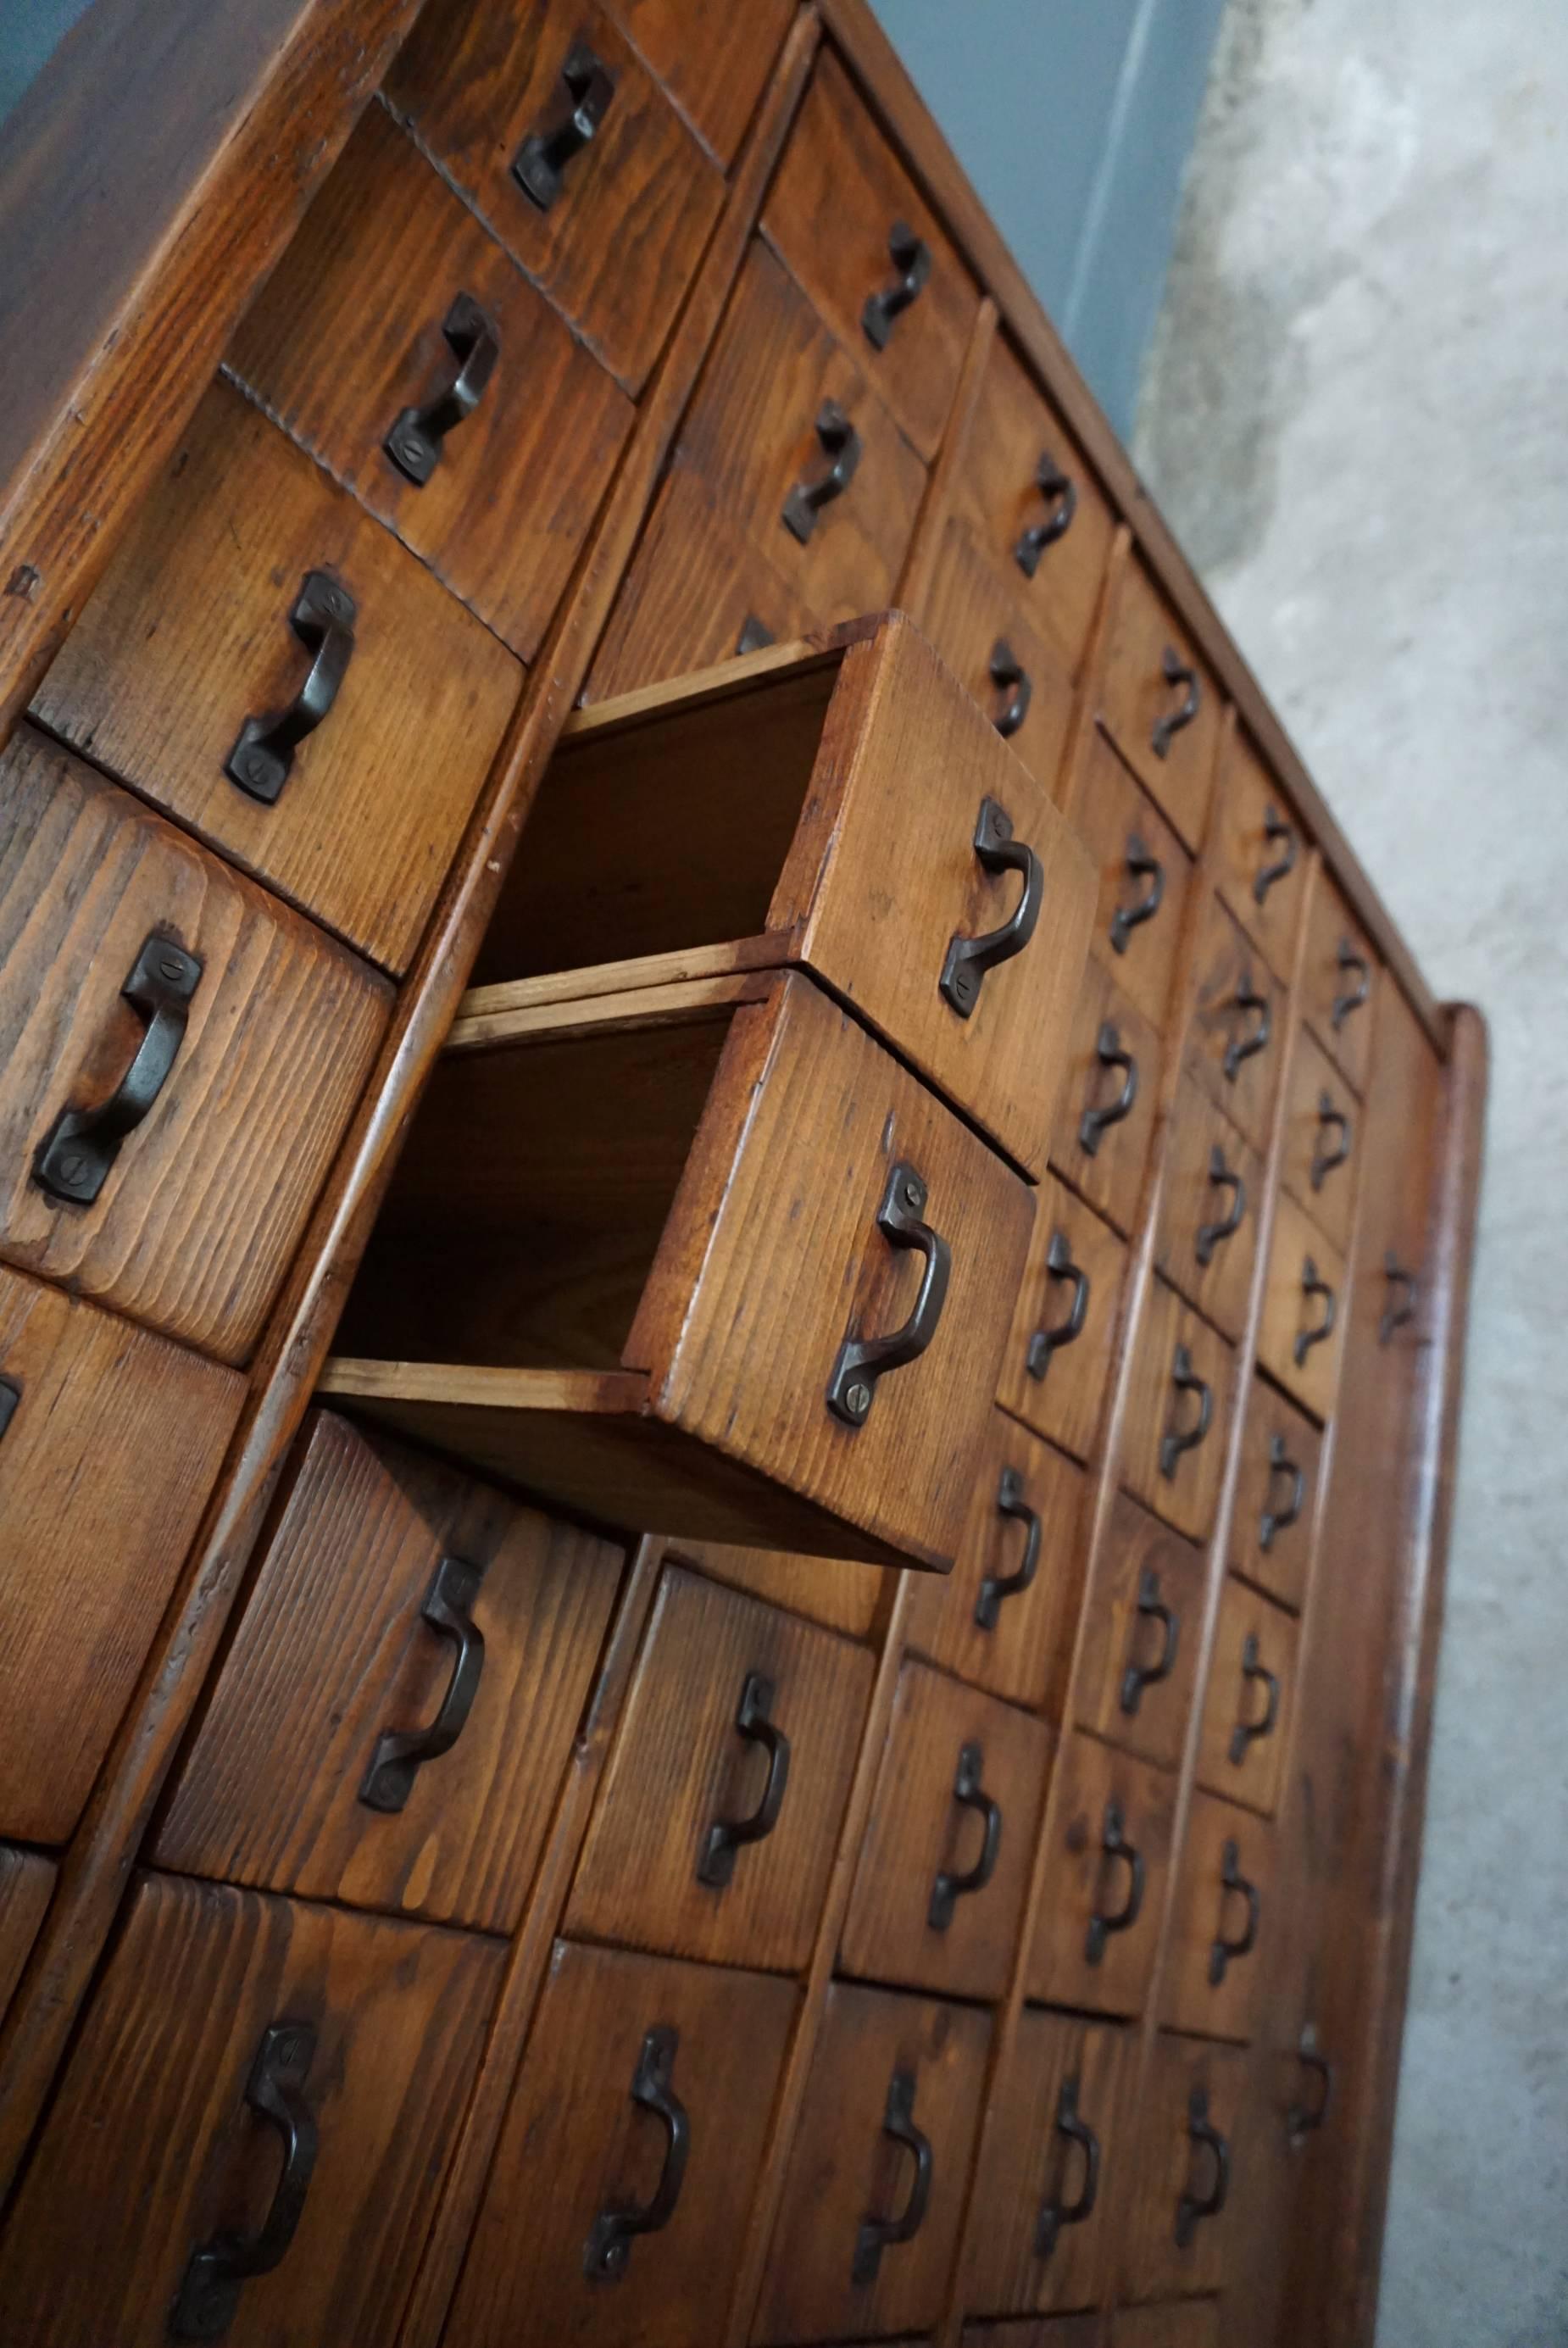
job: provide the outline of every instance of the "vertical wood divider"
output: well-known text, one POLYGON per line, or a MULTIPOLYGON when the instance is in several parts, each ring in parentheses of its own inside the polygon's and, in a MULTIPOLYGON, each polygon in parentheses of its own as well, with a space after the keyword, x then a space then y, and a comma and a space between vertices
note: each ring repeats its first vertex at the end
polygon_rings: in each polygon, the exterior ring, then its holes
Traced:
POLYGON ((913 538, 897 582, 894 602, 923 625, 950 509, 953 483, 962 469, 985 373, 997 331, 998 312, 989 295, 982 297, 960 371, 944 438, 927 481, 913 538))

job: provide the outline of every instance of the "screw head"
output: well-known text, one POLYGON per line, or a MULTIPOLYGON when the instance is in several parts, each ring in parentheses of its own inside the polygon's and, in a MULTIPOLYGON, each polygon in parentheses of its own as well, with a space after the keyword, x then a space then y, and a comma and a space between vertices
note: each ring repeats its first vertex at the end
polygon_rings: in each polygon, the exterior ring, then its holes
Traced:
POLYGON ((924 1186, 915 1179, 906 1179, 903 1188, 904 1203, 913 1210, 918 1212, 923 1209, 926 1200, 924 1186))
POLYGON ((845 1407, 857 1418, 863 1418, 869 1410, 872 1395, 870 1386, 858 1381, 847 1389, 844 1395, 845 1407))
POLYGON ((185 977, 187 966, 183 956, 170 953, 160 955, 158 965, 159 974, 170 983, 175 983, 185 977))
POLYGON ((60 1159, 58 1169, 61 1177, 68 1183, 77 1184, 82 1181, 88 1170, 85 1158, 79 1153, 68 1152, 60 1159))

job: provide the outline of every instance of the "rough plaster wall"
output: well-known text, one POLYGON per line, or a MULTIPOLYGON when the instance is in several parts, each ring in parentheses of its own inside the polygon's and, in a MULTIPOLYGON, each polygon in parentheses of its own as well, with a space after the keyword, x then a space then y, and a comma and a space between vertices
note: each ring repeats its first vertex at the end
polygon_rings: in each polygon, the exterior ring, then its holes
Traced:
POLYGON ((1141 466, 1440 994, 1477 1000, 1491 1019, 1494 1066, 1464 1426, 1409 2017, 1405 2044, 1377 2348, 1564 2348, 1568 2325, 1568 0, 1230 0, 1140 419, 1141 466))

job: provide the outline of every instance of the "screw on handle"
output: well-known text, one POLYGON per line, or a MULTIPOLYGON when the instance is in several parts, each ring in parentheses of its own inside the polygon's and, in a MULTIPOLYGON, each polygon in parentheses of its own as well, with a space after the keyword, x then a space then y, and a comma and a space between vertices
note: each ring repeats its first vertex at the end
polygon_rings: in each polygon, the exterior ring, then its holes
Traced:
POLYGON ((982 1890, 992 1880, 999 1852, 1003 1824, 1001 1807, 983 1788, 984 1754, 978 1742, 969 1742, 960 1749, 952 1797, 959 1807, 974 1811, 983 1821, 983 1844, 978 1860, 965 1872, 940 1870, 935 1877, 929 1904, 927 1921, 931 1930, 941 1932, 951 1927, 958 1899, 982 1890))
POLYGON ((1124 1813, 1120 1802, 1113 1797, 1106 1802, 1100 1844, 1102 1861, 1125 1866, 1128 1874, 1122 1906, 1115 1910, 1097 1902, 1086 1933, 1085 1960, 1090 1966, 1098 1966, 1103 1961, 1110 1936, 1131 1930, 1141 1912, 1146 1886, 1145 1864, 1141 1853, 1126 1836, 1124 1813))
POLYGON ((1134 1616, 1129 1637, 1130 1658, 1124 1669, 1119 1693, 1119 1710, 1130 1717, 1138 1715, 1145 1689, 1170 1679, 1178 1655, 1181 1622, 1179 1613, 1161 1600, 1159 1570, 1147 1566, 1141 1570, 1134 1616), (1141 1625, 1145 1620, 1158 1622, 1161 1635, 1160 1653, 1151 1663, 1140 1663, 1132 1651, 1139 1643, 1141 1625))
POLYGON ((890 2079, 882 2131, 913 2157, 914 2168, 904 2209, 889 2219, 868 2214, 858 2230, 850 2278, 855 2289, 865 2289, 876 2281, 884 2250, 912 2241, 920 2230, 928 2209, 934 2169, 932 2145, 913 2119, 916 2082, 913 2070, 896 2066, 890 2079))
POLYGON ((485 1575, 483 1566, 450 1555, 441 1558, 420 1611, 420 1620, 453 1650, 452 1672, 436 1715, 425 1728, 406 1732, 388 1729, 379 1735, 357 1797, 362 1805, 383 1814, 397 1814, 407 1806, 418 1769, 451 1751, 466 1725, 479 1690, 485 1659, 485 1641, 471 1614, 485 1575))
POLYGON ((1026 528, 1014 547, 1014 559, 1026 578, 1034 578, 1045 551, 1066 536, 1075 517, 1078 505, 1078 488, 1047 451, 1041 454, 1034 476, 1034 485, 1048 509, 1044 520, 1026 528))
POLYGON ((1200 1266, 1208 1268, 1219 1246, 1240 1230, 1245 1218, 1247 1200, 1243 1176, 1228 1169, 1222 1146, 1212 1147, 1209 1164, 1209 1186, 1230 1190, 1229 1206, 1219 1219, 1201 1225, 1195 1238, 1195 1256, 1200 1266))
POLYGON ((1155 756, 1163 760, 1169 757, 1175 736, 1195 721, 1202 705, 1201 685, 1196 668, 1183 662, 1176 650, 1168 644, 1162 654, 1161 673, 1167 685, 1182 688, 1183 697, 1179 706, 1161 716, 1151 729, 1150 745, 1155 756))
POLYGON ((1113 951, 1123 956, 1129 950, 1133 931, 1154 919, 1164 901, 1165 875, 1161 860, 1149 850, 1140 834, 1135 831, 1128 835, 1123 868, 1132 879, 1147 879, 1150 884, 1144 894, 1130 906, 1117 908, 1109 925, 1109 939, 1113 951))
POLYGON ((356 602, 349 591, 325 571, 309 571, 287 618, 291 630, 313 657, 305 679, 294 697, 279 711, 247 716, 225 763, 224 772, 246 795, 264 805, 275 805, 292 772, 295 750, 329 716, 343 685, 355 648, 356 602))
POLYGON ((916 302, 930 278, 933 256, 929 245, 902 219, 894 221, 888 238, 888 250, 896 274, 891 285, 872 292, 867 298, 862 312, 862 327, 868 340, 878 352, 886 350, 895 320, 916 302))
POLYGON ((1059 1229, 1053 1231, 1047 1251, 1046 1271, 1048 1281, 1070 1281, 1073 1290, 1065 1319, 1052 1327, 1037 1329, 1030 1335, 1026 1359, 1026 1375, 1038 1382, 1044 1379, 1056 1353, 1077 1341, 1083 1334, 1091 1292, 1090 1277, 1072 1260, 1070 1241, 1059 1229))
POLYGON ((1107 1105, 1098 1106, 1091 1100, 1081 1116, 1078 1132, 1079 1147, 1087 1157, 1097 1157, 1103 1134, 1129 1117, 1138 1098, 1139 1071, 1135 1056, 1122 1047, 1119 1028, 1108 1021, 1099 1029, 1096 1045, 1096 1060, 1099 1067, 1120 1068, 1124 1080, 1116 1097, 1107 1105))
POLYGON ((1298 842, 1295 829, 1281 816, 1275 806, 1270 805, 1264 811, 1264 836, 1270 841, 1284 841, 1283 852, 1275 861, 1261 866, 1253 879, 1253 892, 1255 902, 1262 907, 1271 889, 1286 879, 1295 870, 1297 859, 1298 842))
POLYGON ((469 294, 459 293, 449 309, 441 330, 452 357, 438 389, 424 404, 404 407, 383 443, 385 453, 410 482, 424 487, 441 460, 447 436, 473 416, 493 372, 500 348, 496 325, 481 306, 469 294))
POLYGON ((754 1812, 738 1819, 715 1819, 707 1829, 696 1869, 697 1879, 712 1889, 725 1889, 733 1879, 737 1853, 742 1847, 763 1840, 771 1834, 779 1822, 789 1780, 791 1754, 789 1738, 770 1716, 776 1694, 773 1681, 755 1670, 747 1673, 734 1725, 737 1734, 748 1744, 758 1746, 767 1756, 768 1774, 762 1797, 754 1812))
POLYGON ((307 2022, 280 2022, 264 2030, 248 2078, 244 2100, 249 2109, 281 2138, 284 2157, 273 2200, 261 2228, 252 2237, 222 2230, 191 2250, 168 2321, 170 2336, 181 2341, 214 2341, 229 2330, 238 2313, 243 2283, 276 2270, 290 2249, 304 2210, 318 2149, 317 2128, 301 2091, 316 2053, 316 2033, 307 2022))
POLYGON ((615 91, 615 78, 586 42, 573 42, 561 68, 560 86, 553 103, 524 139, 512 162, 512 174, 522 192, 538 210, 549 212, 562 192, 566 168, 595 139, 615 91))
POLYGON ((1035 850, 1014 837, 1012 822, 997 800, 986 795, 981 800, 972 843, 975 858, 988 876, 998 877, 1011 871, 1022 876, 1023 890, 1012 914, 998 928, 975 936, 956 932, 950 940, 939 983, 939 993, 959 1017, 968 1018, 975 1009, 986 973, 1021 953, 1034 936, 1043 901, 1045 880, 1043 862, 1035 850))
POLYGON ((821 511, 849 489, 862 455, 861 438, 841 404, 829 398, 820 407, 813 430, 830 464, 815 478, 804 478, 789 491, 780 515, 784 525, 803 546, 811 541, 821 511))
POLYGON ((679 2031, 672 2025, 655 2025, 645 2034, 630 2088, 632 2103, 658 2120, 665 2137, 664 2160, 658 2183, 646 2203, 607 2206, 596 2217, 584 2247, 583 2271, 590 2282, 615 2282, 625 2274, 635 2238, 659 2231, 670 2222, 678 2203, 690 2149, 691 2132, 688 2116, 673 2085, 673 2067, 679 2043, 679 2031))
POLYGON ((867 1420, 880 1379, 923 1354, 936 1335, 952 1272, 950 1245, 923 1219, 927 1202, 926 1185, 909 1161, 897 1161, 892 1168, 876 1218, 876 1227, 895 1250, 914 1250, 924 1258, 924 1271, 915 1306, 905 1324, 884 1336, 865 1338, 847 1334, 841 1345, 827 1388, 828 1407, 849 1426, 857 1430, 867 1420))
POLYGON ((190 1006, 204 972, 202 959, 155 931, 146 939, 119 993, 150 1023, 130 1064, 109 1097, 95 1108, 64 1108, 55 1119, 35 1154, 33 1179, 51 1197, 68 1204, 89 1205, 98 1199, 125 1140, 148 1117, 171 1076, 187 1033, 190 1006))

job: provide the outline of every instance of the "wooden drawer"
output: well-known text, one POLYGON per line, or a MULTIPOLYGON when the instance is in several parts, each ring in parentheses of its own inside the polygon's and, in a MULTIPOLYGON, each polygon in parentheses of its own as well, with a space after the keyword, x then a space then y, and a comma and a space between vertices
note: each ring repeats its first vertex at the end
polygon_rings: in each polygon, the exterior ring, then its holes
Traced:
POLYGON ((873 1980, 977 1998, 998 1998, 1006 1990, 1028 1880, 1052 1739, 1043 1723, 912 1659, 901 1670, 890 1727, 841 1941, 840 1970, 873 1980))
MULTIPOLYGON (((634 408, 380 105, 370 105, 273 276, 239 326, 227 365, 270 415, 403 541, 521 656, 532 660, 628 434, 634 408)), ((450 729, 438 737, 444 757, 453 740, 450 729)))
MULTIPOLYGON (((1156 2043, 1150 2086, 1139 2107, 1136 2134, 1137 2189, 1124 2245, 1118 2296, 1132 2302, 1217 2290, 1226 2279, 1239 2242, 1237 2200, 1243 2200, 1245 2147, 1241 2139, 1249 2078, 1247 2057, 1236 2049, 1161 2034, 1156 2043)), ((1164 2348, 1165 2334, 1156 2328, 1146 2337, 1134 2331, 1126 2336, 1140 2348, 1164 2348)), ((1189 2348, 1186 2333, 1170 2333, 1171 2348, 1189 2348)), ((1121 2317, 1117 2317, 1117 2348, 1122 2348, 1121 2317)))
POLYGON ((918 616, 925 632, 969 694, 991 717, 995 726, 1053 798, 1061 795, 1063 760, 1073 716, 1073 686, 1064 655, 1052 640, 1037 632, 1006 583, 975 547, 967 524, 957 519, 947 523, 934 575, 918 616))
POLYGON ((988 2116, 965 2241, 963 2299, 967 2309, 992 2314, 1096 2306, 1105 2292, 1115 2202, 1121 2189, 1121 2136, 1135 2047, 1132 2033, 1026 2006, 1020 2014, 1010 2063, 998 2079, 988 2116))
POLYGON ((0 1523, 4 1523, 6 1635, 0 1646, 0 1831, 40 1843, 64 1843, 75 1828, 170 1596, 244 1399, 243 1378, 50 1288, 0 1268, 0 1523))
POLYGON ((1270 1117, 1284 1047, 1286 995, 1216 897, 1209 897, 1198 945, 1187 1062, 1199 1082, 1241 1132, 1261 1151, 1268 1149, 1270 1117))
POLYGON ((826 623, 890 605, 925 487, 925 469, 853 359, 830 335, 769 247, 754 240, 679 435, 673 462, 699 475, 720 515, 755 539, 793 592, 826 623))
POLYGON ((1326 868, 1320 867, 1314 880, 1309 909, 1302 999, 1303 1016, 1346 1079, 1359 1095, 1366 1090, 1371 1055, 1374 1023, 1373 998, 1379 967, 1374 947, 1355 921, 1326 868))
POLYGON ((1048 1177, 1040 1189, 1039 1205, 996 1395, 1004 1409, 1079 1458, 1089 1457, 1099 1433, 1122 1320, 1121 1309, 1127 1250, 1122 1241, 1063 1184, 1048 1177))
POLYGON ((1290 1057, 1280 1179, 1282 1185, 1307 1212, 1342 1256, 1348 1253, 1358 1164, 1357 1150, 1362 1121, 1359 1103, 1307 1028, 1297 1028, 1290 1057))
POLYGON ((278 2342, 394 2338, 478 2062, 505 1953, 499 1942, 148 1874, 135 1880, 108 1971, 93 1999, 15 2206, 0 2263, 0 2332, 34 2348, 79 2348, 112 2323, 116 2348, 161 2348, 170 2338, 218 2338, 249 2348, 278 2342), (232 2270, 265 2221, 284 2239, 280 2262, 243 2281, 232 2270), (83 2212, 91 2210, 90 2256, 84 2256, 83 2212))
POLYGON ((266 1538, 248 1601, 170 1795, 154 1846, 155 1860, 177 1871, 502 1931, 516 1927, 552 1813, 553 1789, 584 1704, 619 1582, 623 1552, 323 1412, 310 1421, 266 1538))
POLYGON ((33 705, 38 719, 240 866, 395 974, 409 962, 519 694, 520 665, 417 561, 232 387, 220 382, 207 395, 152 493, 139 510, 33 705), (329 705, 295 749, 278 748, 303 724, 307 690, 329 705))
POLYGON ((1182 1075, 1166 1152, 1154 1260, 1162 1275, 1231 1340, 1241 1340, 1248 1313, 1264 1180, 1264 1161, 1191 1076, 1182 1075))
POLYGON ((1119 2311, 1113 2318, 1109 2336, 1110 2348, 1221 2348, 1221 2301, 1212 2299, 1179 2302, 1119 2311))
POLYGON ((677 1547, 680 1559, 693 1562, 708 1577, 860 1640, 880 1639, 897 1589, 897 1570, 880 1570, 853 1561, 711 1542, 682 1540, 677 1547))
POLYGON ((487 1013, 720 968, 801 963, 1034 1176, 1041 1172, 1087 952, 1094 882, 1078 837, 905 618, 895 615, 844 646, 650 698, 641 692, 575 716, 542 783, 485 942, 466 1010, 487 1013), (748 822, 733 823, 735 780, 747 774, 748 822))
POLYGON ((1321 1421, 1330 1416, 1337 1384, 1346 1282, 1346 1265, 1290 1196, 1282 1194, 1277 1201, 1258 1345, 1259 1364, 1321 1421))
POLYGON ((444 2338, 468 2348, 513 2348, 521 2339, 667 2348, 721 2336, 797 1999, 795 1984, 758 1975, 593 1948, 557 1941, 444 2338))
POLYGON ((1195 1689, 1205 1581, 1204 1554, 1122 1494, 1115 1499, 1109 1527, 1090 1580, 1076 1684, 1075 1715, 1079 1725, 1127 1751, 1168 1769, 1179 1766, 1195 1689))
POLYGON ((1198 1766, 1199 1782, 1213 1793, 1272 1817, 1276 1807, 1295 1698, 1298 1628, 1295 1618, 1233 1576, 1226 1576, 1208 1682, 1198 1766))
POLYGON ((1055 409, 1001 335, 994 339, 953 489, 954 507, 968 520, 978 545, 1037 629, 1056 639, 1076 677, 1082 663, 1099 610, 1114 534, 1113 516, 1082 453, 1055 409))
POLYGON ((1233 728, 1223 756, 1220 806, 1213 852, 1216 882, 1221 897, 1282 983, 1289 983, 1308 875, 1307 835, 1299 817, 1239 724, 1233 728))
POLYGON ((758 2343, 788 2343, 874 2337, 932 2325, 941 2311, 954 2266, 983 2093, 991 2021, 982 2011, 836 1982, 830 1987, 793 2142, 752 2336, 758 2343))
POLYGON ((1263 1988, 1267 1935, 1278 1926, 1273 1913, 1274 1838, 1272 1828, 1261 1818, 1210 1794, 1195 1790, 1191 1797, 1173 1906, 1171 1939, 1163 1977, 1161 2020, 1171 2028, 1245 2042, 1253 2035, 1263 1988))
POLYGON ((752 0, 744 11, 737 10, 730 0, 612 0, 613 11, 666 92, 720 161, 729 163, 771 73, 791 15, 790 0, 752 0))
POLYGON ((0 1256, 233 1363, 252 1351, 361 1089, 391 1008, 387 983, 90 769, 23 726, 0 758, 0 1147, 11 1180, 0 1196, 0 1256), (113 1134, 144 1089, 155 1097, 132 1131, 113 1134))
POLYGON ((1085 971, 1072 1027, 1067 1076, 1060 1092, 1049 1162, 1125 1237, 1137 1220, 1158 1102, 1161 1049, 1158 1032, 1122 993, 1101 963, 1091 957, 1085 971))
POLYGON ((1101 2348, 1102 2335, 1100 2318, 1096 2314, 1087 2313, 1063 2317, 965 2322, 962 2333, 961 2348, 1101 2348))
POLYGON ((1099 683, 1098 706, 1100 721, 1189 848, 1195 851, 1203 846, 1221 729, 1222 702, 1217 683, 1140 559, 1130 554, 1123 570, 1099 683))
POLYGON ((53 1896, 57 1873, 56 1863, 37 1852, 0 1845, 0 2021, 4 2017, 53 1896))
POLYGON ((571 1935, 769 1970, 799 1971, 808 1962, 850 1791, 875 1666, 870 1651, 675 1565, 665 1569, 640 1662, 621 1718, 568 1904, 563 1929, 571 1935))
POLYGON ((425 1440, 603 1521, 708 1539, 945 1567, 956 1552, 1006 1335, 996 1301, 1016 1292, 1035 1208, 1026 1186, 806 978, 789 973, 599 999, 536 1014, 459 1022, 415 1118, 342 1327, 346 1358, 330 1365, 323 1387, 425 1440), (892 1369, 847 1350, 898 1332, 907 1358, 892 1369))
POLYGON ((1174 1778, 1078 1731, 1064 1737, 1054 1776, 1045 1830, 1050 1859, 1026 1972, 1026 1994, 1034 1999, 1086 2011, 1131 2016, 1142 2011, 1152 1973, 1171 1852, 1176 1787, 1174 1778))
POLYGON ((1231 1570, 1298 1612, 1304 1601, 1321 1491, 1319 1429, 1263 1377, 1254 1377, 1248 1398, 1228 1560, 1231 1570))
POLYGON ((587 0, 545 0, 500 13, 486 0, 455 0, 422 15, 387 77, 386 98, 467 201, 629 392, 639 392, 698 265, 723 194, 722 177, 669 106, 619 27, 587 0))
POLYGON ((1232 1349, 1161 1281, 1154 1278, 1138 1332, 1126 1415, 1121 1476, 1130 1490, 1160 1517, 1194 1540, 1204 1540, 1212 1525, 1222 1473, 1233 1362, 1232 1349))
POLYGON ((1100 876, 1093 948, 1116 975, 1117 983, 1149 1020, 1163 1031, 1181 1014, 1172 995, 1191 884, 1191 860, 1167 822, 1102 735, 1088 735, 1068 808, 1100 876))
POLYGON ((996 1409, 978 1461, 965 1529, 952 1572, 945 1580, 927 1576, 911 1589, 906 1639, 913 1650, 992 1694, 1059 1719, 1082 1587, 1088 1534, 1088 1485, 1082 1469, 996 1409))
POLYGON ((841 344, 851 351, 903 431, 928 462, 937 452, 978 308, 979 292, 919 190, 875 129, 837 56, 824 46, 765 206, 762 229, 841 344))

